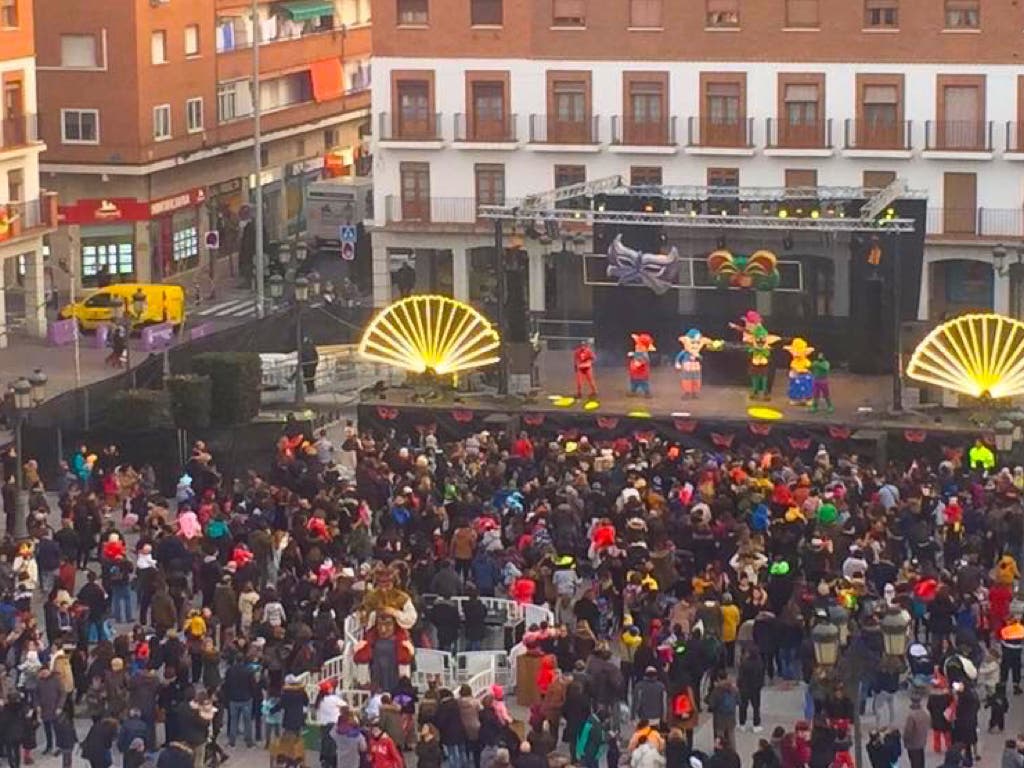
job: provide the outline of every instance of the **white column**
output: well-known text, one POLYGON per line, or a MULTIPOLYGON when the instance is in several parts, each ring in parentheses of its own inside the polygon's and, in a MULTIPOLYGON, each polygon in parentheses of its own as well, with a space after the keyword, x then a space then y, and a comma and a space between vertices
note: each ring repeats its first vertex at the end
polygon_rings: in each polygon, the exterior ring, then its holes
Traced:
POLYGON ((27 334, 38 337, 45 337, 47 331, 45 277, 41 240, 37 240, 33 251, 25 253, 26 271, 24 283, 25 321, 27 334))
POLYGON ((929 319, 930 301, 930 282, 932 278, 932 262, 928 260, 928 255, 926 250, 922 266, 922 277, 919 290, 919 300, 918 321, 926 321, 929 319))
POLYGON ((8 338, 9 328, 6 313, 5 290, 6 271, 3 257, 0 257, 0 349, 8 347, 8 338))
POLYGON ((391 302, 391 279, 388 253, 384 237, 375 234, 372 246, 372 270, 371 274, 373 301, 374 306, 379 307, 385 306, 391 302))
POLYGON ((453 272, 453 297, 458 300, 468 302, 470 293, 469 266, 471 262, 469 248, 454 248, 451 250, 453 262, 452 266, 453 272))
POLYGON ((993 307, 994 312, 999 314, 1010 315, 1010 290, 1011 282, 1009 274, 1001 275, 998 271, 993 268, 994 284, 993 307))
POLYGON ((546 312, 545 296, 546 282, 546 274, 543 248, 535 247, 528 250, 528 303, 530 312, 546 312))

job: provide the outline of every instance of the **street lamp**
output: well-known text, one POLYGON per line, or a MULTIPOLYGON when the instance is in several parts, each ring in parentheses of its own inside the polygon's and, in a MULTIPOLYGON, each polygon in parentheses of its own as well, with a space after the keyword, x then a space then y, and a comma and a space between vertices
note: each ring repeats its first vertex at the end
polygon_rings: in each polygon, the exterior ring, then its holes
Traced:
POLYGON ((284 290, 284 279, 279 273, 275 273, 269 277, 269 290, 271 299, 274 306, 282 298, 284 290))
POLYGON ((14 511, 7 513, 15 516, 13 530, 16 539, 21 540, 28 538, 27 523, 29 508, 29 493, 24 484, 23 426, 31 409, 45 399, 47 376, 39 369, 35 369, 29 377, 20 377, 12 384, 15 424, 15 460, 16 502, 14 511))
POLYGON ((305 373, 303 363, 303 343, 302 320, 304 306, 309 296, 309 282, 306 277, 300 276, 294 281, 294 295, 296 307, 296 364, 295 387, 295 400, 298 405, 303 405, 305 401, 305 373))
POLYGON ((307 276, 309 283, 309 289, 310 295, 314 300, 319 296, 321 287, 320 276, 318 272, 314 270, 309 272, 307 276))
POLYGON ((829 606, 828 611, 829 621, 837 628, 839 639, 839 644, 844 647, 847 643, 849 634, 849 612, 844 606, 837 604, 829 606))
POLYGON ((1004 454, 1012 451, 1014 439, 1014 424, 1006 419, 999 419, 993 426, 995 434, 995 444, 997 451, 1004 454))
POLYGON ((908 643, 908 638, 907 634, 910 622, 903 610, 897 607, 891 607, 881 621, 880 625, 883 639, 885 654, 889 656, 901 658, 905 655, 908 643))
POLYGON ((811 633, 816 663, 825 666, 834 666, 838 661, 840 642, 840 634, 837 626, 829 621, 819 621, 812 629, 811 633))
POLYGON ((296 259, 300 267, 306 260, 308 255, 308 246, 305 241, 299 240, 295 246, 295 253, 296 259))

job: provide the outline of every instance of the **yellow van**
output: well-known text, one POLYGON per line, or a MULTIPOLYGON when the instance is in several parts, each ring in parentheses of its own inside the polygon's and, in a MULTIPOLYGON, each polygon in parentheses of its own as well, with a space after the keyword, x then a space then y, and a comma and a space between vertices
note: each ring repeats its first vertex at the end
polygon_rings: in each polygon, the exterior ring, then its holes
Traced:
POLYGON ((131 318, 133 327, 170 322, 176 327, 183 322, 185 313, 185 300, 183 287, 177 285, 128 283, 121 283, 108 286, 95 291, 74 304, 65 305, 60 312, 61 319, 76 318, 82 330, 95 330, 100 324, 111 323, 115 320, 115 308, 124 307, 131 318), (139 290, 146 298, 145 309, 138 315, 133 306, 133 299, 139 290))

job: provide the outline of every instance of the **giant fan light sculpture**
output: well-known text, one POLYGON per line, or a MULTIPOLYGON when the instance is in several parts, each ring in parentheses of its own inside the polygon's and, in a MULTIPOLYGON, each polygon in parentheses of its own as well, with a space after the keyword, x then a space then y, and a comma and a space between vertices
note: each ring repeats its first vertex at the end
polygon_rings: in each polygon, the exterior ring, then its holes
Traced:
POLYGON ((365 330, 359 346, 359 354, 368 359, 420 374, 451 375, 499 362, 500 337, 490 322, 473 307, 448 297, 436 295, 415 295, 398 301, 390 305, 374 318, 365 330))
POLYGON ((999 314, 968 314, 946 322, 932 330, 913 352, 907 370, 907 375, 911 378, 958 392, 975 398, 986 397, 1000 399, 1024 394, 1024 323, 999 314))

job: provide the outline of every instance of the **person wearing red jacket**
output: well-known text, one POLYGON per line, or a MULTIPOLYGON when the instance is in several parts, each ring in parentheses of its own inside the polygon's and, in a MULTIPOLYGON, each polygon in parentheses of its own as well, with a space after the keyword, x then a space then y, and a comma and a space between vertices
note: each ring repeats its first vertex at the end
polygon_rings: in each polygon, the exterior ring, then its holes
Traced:
POLYGON ((581 399, 584 382, 588 385, 591 397, 597 397, 596 383, 593 374, 594 352, 587 341, 582 341, 574 351, 574 365, 576 389, 576 397, 581 399))
POLYGON ((382 728, 378 721, 374 721, 371 725, 367 752, 371 768, 404 768, 404 758, 393 740, 382 728))

